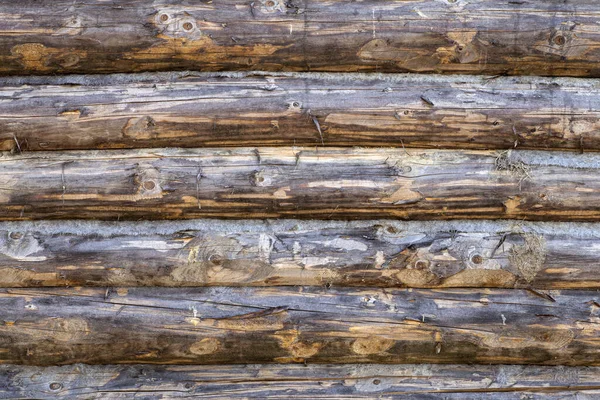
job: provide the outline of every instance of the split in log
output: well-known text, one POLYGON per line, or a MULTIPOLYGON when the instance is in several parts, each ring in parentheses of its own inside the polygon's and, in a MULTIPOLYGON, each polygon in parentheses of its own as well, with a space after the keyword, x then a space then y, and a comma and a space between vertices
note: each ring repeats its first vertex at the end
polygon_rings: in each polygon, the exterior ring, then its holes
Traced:
POLYGON ((408 72, 429 72, 582 76, 599 76, 600 36, 596 27, 600 16, 596 0, 544 1, 509 1, 483 0, 472 2, 462 0, 434 1, 409 0, 389 3, 373 0, 350 3, 341 1, 261 0, 242 2, 237 0, 207 1, 188 3, 172 0, 153 2, 138 0, 122 0, 106 2, 82 0, 75 4, 70 0, 15 1, 3 0, 0 4, 0 74, 103 73, 193 69, 198 70, 270 70, 408 72))
POLYGON ((95 366, 78 364, 73 366, 43 367, 0 365, 0 399, 32 398, 49 400, 58 398, 81 399, 101 398, 122 399, 144 398, 159 399, 185 398, 199 396, 205 399, 222 398, 292 398, 315 399, 381 397, 388 399, 467 399, 471 400, 560 399, 570 398, 591 399, 600 394, 600 371, 598 367, 557 367, 504 365, 490 366, 420 364, 398 365, 373 364, 369 365, 311 365, 309 369, 302 365, 289 364, 185 366, 163 365, 115 365, 95 366))
POLYGON ((350 223, 291 220, 265 221, 206 221, 111 223, 87 222, 17 222, 0 224, 0 287, 81 286, 122 287, 129 286, 261 286, 294 285, 398 287, 486 287, 556 289, 583 288, 600 288, 599 269, 600 228, 597 224, 462 221, 434 222, 355 221, 350 223))
POLYGON ((510 289, 456 289, 450 290, 349 288, 341 289, 312 287, 248 288, 122 288, 113 292, 102 288, 0 289, 0 363, 38 365, 136 363, 219 364, 240 363, 448 363, 582 365, 600 365, 598 346, 600 298, 598 291, 557 291, 545 292, 510 289))
POLYGON ((571 79, 450 77, 429 75, 301 74, 273 74, 269 75, 170 73, 166 74, 11 78, 0 78, 0 149, 12 151, 165 147, 307 145, 330 146, 388 146, 499 149, 524 148, 586 150, 600 150, 600 89, 596 81, 571 79))
POLYGON ((418 219, 497 219, 501 218, 543 220, 600 221, 600 155, 551 152, 517 151, 512 152, 384 149, 317 149, 284 147, 279 148, 115 150, 109 151, 36 152, 13 155, 5 153, 0 159, 0 219, 162 219, 216 217, 227 218, 265 218, 284 217, 322 219, 342 218, 359 219, 387 218, 418 219))

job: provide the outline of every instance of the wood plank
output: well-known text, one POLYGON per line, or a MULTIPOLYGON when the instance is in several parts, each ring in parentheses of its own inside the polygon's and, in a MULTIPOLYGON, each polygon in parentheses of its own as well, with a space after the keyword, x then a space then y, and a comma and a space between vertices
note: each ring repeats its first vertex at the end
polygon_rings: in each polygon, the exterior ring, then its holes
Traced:
POLYGON ((474 363, 489 364, 600 365, 598 346, 599 291, 553 291, 544 293, 511 289, 456 289, 452 290, 349 288, 342 289, 311 287, 247 288, 212 288, 123 288, 113 293, 102 288, 0 289, 0 363, 38 365, 136 363, 217 364, 240 363, 474 363))
POLYGON ((315 399, 372 397, 422 399, 522 399, 560 399, 571 398, 590 399, 600 393, 600 370, 596 367, 571 367, 460 365, 413 364, 405 365, 360 364, 340 365, 311 365, 309 369, 302 365, 288 364, 187 366, 167 365, 114 365, 94 366, 78 364, 73 366, 43 367, 0 365, 0 399, 32 398, 41 399, 67 398, 74 399, 129 399, 142 397, 148 399, 188 398, 195 395, 204 398, 310 398, 315 399))
POLYGON ((388 146, 499 149, 567 149, 580 151, 600 149, 600 88, 595 80, 555 78, 497 78, 427 75, 309 74, 161 73, 162 74, 9 78, 0 79, 0 149, 13 151, 111 148, 306 145, 331 146, 388 146))
POLYGON ((70 0, 26 0, 18 2, 3 0, 0 4, 0 74, 34 74, 177 70, 264 70, 361 71, 392 72, 397 71, 466 73, 598 76, 599 48, 600 39, 596 23, 600 16, 595 0, 497 2, 493 0, 467 1, 430 1, 410 0, 383 4, 377 0, 349 3, 340 1, 260 0, 246 3, 235 0, 207 1, 183 4, 174 0, 155 2, 136 0, 105 1, 81 0, 75 4, 70 0))
POLYGON ((351 223, 291 220, 260 221, 246 220, 223 221, 196 220, 187 222, 145 222, 123 223, 78 222, 0 223, 0 287, 81 286, 120 287, 129 286, 265 286, 286 285, 400 287, 489 287, 550 289, 600 288, 600 257, 597 250, 600 246, 600 228, 597 224, 466 221, 438 222, 355 221, 351 223))
POLYGON ((406 219, 495 219, 499 218, 549 220, 600 221, 600 155, 550 152, 516 151, 512 152, 384 149, 284 148, 192 149, 170 149, 115 151, 32 152, 21 155, 4 154, 0 161, 0 219, 161 219, 215 217, 230 218, 261 218, 282 217, 327 219, 338 218, 367 219, 388 217, 406 219))

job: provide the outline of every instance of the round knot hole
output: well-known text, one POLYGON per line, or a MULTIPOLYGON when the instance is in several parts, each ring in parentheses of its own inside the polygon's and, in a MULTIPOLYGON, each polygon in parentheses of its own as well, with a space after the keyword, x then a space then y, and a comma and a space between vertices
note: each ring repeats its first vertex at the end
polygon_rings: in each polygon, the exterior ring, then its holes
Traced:
POLYGON ((190 22, 185 22, 183 25, 183 29, 187 31, 189 31, 193 29, 193 24, 190 22))
POLYGON ((59 390, 63 388, 63 385, 61 383, 57 382, 51 382, 49 386, 50 389, 55 391, 59 390))
POLYGON ((484 261, 482 256, 478 254, 474 255, 471 258, 472 263, 477 264, 482 264, 483 262, 484 261))
POLYGON ((10 238, 14 240, 20 240, 23 236, 24 235, 20 232, 10 232, 9 235, 10 238))
POLYGON ((143 188, 149 191, 155 189, 156 185, 154 181, 145 181, 143 184, 143 188))

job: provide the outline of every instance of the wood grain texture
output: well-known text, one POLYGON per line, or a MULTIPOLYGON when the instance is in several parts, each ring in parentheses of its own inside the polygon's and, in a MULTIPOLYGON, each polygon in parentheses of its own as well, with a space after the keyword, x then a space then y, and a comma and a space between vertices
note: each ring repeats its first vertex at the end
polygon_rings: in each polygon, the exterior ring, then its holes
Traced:
POLYGON ((285 148, 190 149, 161 149, 151 150, 25 153, 21 155, 3 154, 0 160, 0 219, 162 219, 212 217, 235 218, 260 218, 283 217, 329 219, 339 218, 362 219, 391 217, 405 219, 509 218, 514 219, 600 221, 600 155, 550 152, 515 151, 511 152, 383 149, 285 148))
POLYGON ((184 72, 137 75, 84 76, 15 78, 0 79, 0 149, 13 151, 111 148, 306 145, 331 146, 395 146, 400 147, 506 149, 512 148, 590 150, 600 150, 600 86, 596 80, 554 78, 487 78, 460 76, 339 74, 197 74, 184 72))
POLYGON ((600 228, 597 224, 502 222, 422 222, 402 223, 393 221, 329 222, 291 220, 267 221, 236 220, 232 221, 203 220, 184 222, 153 222, 117 223, 78 222, 0 223, 0 287, 80 286, 124 287, 129 286, 268 286, 284 285, 400 287, 486 287, 555 289, 584 288, 600 288, 599 269, 600 228))
POLYGON ((201 364, 256 363, 449 363, 579 365, 600 365, 598 346, 599 291, 566 291, 536 292, 511 289, 460 289, 448 290, 359 288, 342 289, 310 287, 258 288, 219 288, 125 288, 112 292, 102 288, 0 289, 0 363, 38 365, 134 363, 201 364))
POLYGON ((302 70, 323 71, 430 72, 591 76, 599 76, 600 39, 596 23, 599 16, 596 0, 498 2, 494 0, 468 1, 463 0, 437 1, 411 0, 384 4, 376 0, 351 3, 337 0, 315 2, 306 0, 259 0, 248 2, 229 0, 195 2, 123 0, 84 0, 74 3, 69 0, 19 1, 3 0, 0 4, 0 74, 42 74, 84 72, 152 71, 185 69, 206 70, 302 70))
POLYGON ((495 366, 475 365, 384 365, 380 364, 364 365, 355 364, 343 365, 280 365, 273 364, 190 366, 156 365, 117 365, 95 366, 77 364, 71 366, 49 367, 31 367, 12 365, 0 365, 0 399, 34 398, 39 399, 67 398, 72 399, 162 399, 199 397, 212 399, 219 398, 285 398, 320 399, 340 398, 429 399, 495 399, 499 400, 546 399, 570 399, 591 400, 600 393, 600 370, 596 367, 554 367, 501 365, 495 366))

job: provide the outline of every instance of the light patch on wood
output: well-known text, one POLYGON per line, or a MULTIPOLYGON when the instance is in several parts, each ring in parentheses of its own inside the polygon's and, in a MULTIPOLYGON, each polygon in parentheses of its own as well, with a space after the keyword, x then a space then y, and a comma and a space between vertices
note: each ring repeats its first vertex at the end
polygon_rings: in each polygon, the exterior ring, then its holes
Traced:
POLYGON ((292 357, 292 359, 285 357, 281 357, 276 360, 278 362, 288 362, 290 361, 301 362, 305 359, 313 356, 318 353, 323 346, 323 344, 318 342, 309 343, 303 342, 299 340, 300 332, 297 330, 293 329, 289 330, 280 331, 275 334, 275 338, 279 341, 281 347, 289 352, 292 357))
POLYGON ((49 48, 40 43, 25 43, 11 47, 11 54, 16 57, 26 70, 39 72, 43 72, 55 69, 57 66, 66 67, 70 67, 74 66, 83 58, 87 56, 87 52, 82 50, 68 49, 70 50, 62 50, 53 48, 49 48), (51 66, 50 63, 56 63, 56 66, 51 66))
POLYGON ((574 333, 570 330, 566 329, 558 329, 555 327, 548 327, 545 329, 531 329, 523 333, 519 332, 500 334, 486 334, 482 339, 482 343, 486 346, 492 348, 498 348, 519 349, 531 347, 531 348, 552 349, 560 349, 565 347, 571 343, 574 337, 574 333))
POLYGON ((355 250, 362 251, 366 251, 368 248, 368 246, 360 241, 340 238, 335 238, 335 239, 323 242, 322 243, 324 246, 331 247, 342 250, 350 251, 355 250))
POLYGON ((33 286, 35 281, 45 282, 45 284, 58 283, 57 275, 55 272, 39 273, 28 269, 9 267, 2 267, 0 270, 0 287, 22 287, 33 286))
POLYGON ((354 341, 351 346, 352 351, 357 354, 363 355, 380 354, 384 353, 388 350, 395 344, 394 340, 382 337, 376 336, 370 336, 372 337, 359 338, 354 341))
POLYGON ((396 181, 402 186, 390 195, 381 199, 381 203, 390 203, 396 205, 406 204, 410 204, 418 202, 424 199, 424 196, 419 192, 411 189, 412 180, 404 179, 401 178, 396 181))
POLYGON ((220 341, 215 338, 204 338, 192 344, 189 349, 192 354, 199 355, 203 355, 212 354, 218 351, 220 347, 220 341))

